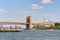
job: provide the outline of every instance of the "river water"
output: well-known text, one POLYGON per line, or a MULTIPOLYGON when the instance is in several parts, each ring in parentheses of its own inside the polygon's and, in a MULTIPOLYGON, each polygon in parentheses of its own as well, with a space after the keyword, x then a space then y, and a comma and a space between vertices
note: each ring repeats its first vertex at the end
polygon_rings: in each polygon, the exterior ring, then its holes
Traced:
POLYGON ((32 30, 25 30, 27 31, 17 32, 0 32, 0 40, 60 40, 60 30, 36 30, 30 31, 32 30))

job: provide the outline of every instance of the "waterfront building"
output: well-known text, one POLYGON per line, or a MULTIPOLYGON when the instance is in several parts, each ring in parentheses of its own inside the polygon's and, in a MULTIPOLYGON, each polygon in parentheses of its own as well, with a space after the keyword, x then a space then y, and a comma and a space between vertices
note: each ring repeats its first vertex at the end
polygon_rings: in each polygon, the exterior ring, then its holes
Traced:
POLYGON ((55 26, 60 26, 60 23, 56 22, 58 23, 55 23, 55 26))
POLYGON ((40 23, 39 25, 42 26, 48 27, 55 26, 55 23, 49 20, 45 20, 47 19, 45 17, 40 23))

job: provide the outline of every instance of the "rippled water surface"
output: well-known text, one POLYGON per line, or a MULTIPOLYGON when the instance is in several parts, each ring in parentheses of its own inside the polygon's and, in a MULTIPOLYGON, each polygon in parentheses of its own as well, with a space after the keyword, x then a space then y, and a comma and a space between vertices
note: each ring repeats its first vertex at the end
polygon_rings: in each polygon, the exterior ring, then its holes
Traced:
POLYGON ((60 40, 60 30, 35 30, 33 31, 29 30, 25 30, 27 31, 19 32, 0 32, 0 40, 60 40))

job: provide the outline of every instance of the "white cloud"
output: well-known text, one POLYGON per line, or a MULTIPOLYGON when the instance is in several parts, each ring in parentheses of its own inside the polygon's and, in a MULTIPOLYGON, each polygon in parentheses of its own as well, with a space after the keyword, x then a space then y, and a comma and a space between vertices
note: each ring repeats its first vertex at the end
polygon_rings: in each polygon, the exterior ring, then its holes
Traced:
POLYGON ((32 9, 44 9, 46 7, 42 6, 38 5, 39 4, 32 4, 32 9))
POLYGON ((40 6, 38 4, 32 4, 32 7, 40 6))
POLYGON ((0 13, 7 13, 8 11, 4 9, 0 9, 0 13))
POLYGON ((42 0, 41 3, 46 4, 52 3, 54 1, 50 0, 42 0))

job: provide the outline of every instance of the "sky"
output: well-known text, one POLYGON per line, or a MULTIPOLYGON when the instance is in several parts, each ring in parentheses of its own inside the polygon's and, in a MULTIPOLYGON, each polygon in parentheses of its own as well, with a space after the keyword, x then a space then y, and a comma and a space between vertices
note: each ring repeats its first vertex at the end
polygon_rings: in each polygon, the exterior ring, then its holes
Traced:
POLYGON ((0 0, 0 21, 12 21, 21 22, 25 22, 26 20, 26 16, 32 16, 32 21, 35 22, 39 22, 43 20, 43 18, 46 18, 46 20, 57 21, 59 21, 60 19, 60 0, 0 0))

